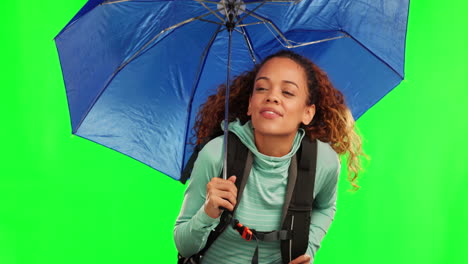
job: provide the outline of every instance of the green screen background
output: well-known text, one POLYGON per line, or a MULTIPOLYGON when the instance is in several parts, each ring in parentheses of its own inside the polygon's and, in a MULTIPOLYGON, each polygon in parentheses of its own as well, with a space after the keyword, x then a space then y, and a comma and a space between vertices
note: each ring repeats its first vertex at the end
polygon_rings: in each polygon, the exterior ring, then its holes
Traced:
MULTIPOLYGON (((65 91, 53 38, 84 4, 86 0, 45 1, 5 1, 0 14, 2 42, 0 109, 1 113, 0 206, 0 264, 76 263, 175 263, 176 252, 172 236, 173 226, 181 205, 185 186, 128 157, 71 134, 65 91)), ((336 217, 316 256, 316 263, 467 263, 467 198, 463 192, 467 189, 467 137, 468 73, 465 65, 468 58, 468 21, 466 1, 413 0, 411 4, 407 39, 405 79, 399 86, 359 119, 357 123, 364 140, 364 149, 371 158, 360 181, 361 189, 355 194, 350 193, 345 170, 341 175, 336 217)))

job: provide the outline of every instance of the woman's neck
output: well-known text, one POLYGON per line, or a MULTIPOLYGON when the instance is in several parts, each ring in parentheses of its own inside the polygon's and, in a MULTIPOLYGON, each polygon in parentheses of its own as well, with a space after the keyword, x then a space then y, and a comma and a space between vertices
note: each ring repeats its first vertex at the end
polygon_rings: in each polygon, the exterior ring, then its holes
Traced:
POLYGON ((265 135, 257 133, 254 129, 255 144, 259 152, 265 155, 275 157, 281 157, 287 154, 291 151, 293 145, 295 134, 278 136, 276 135, 265 135))

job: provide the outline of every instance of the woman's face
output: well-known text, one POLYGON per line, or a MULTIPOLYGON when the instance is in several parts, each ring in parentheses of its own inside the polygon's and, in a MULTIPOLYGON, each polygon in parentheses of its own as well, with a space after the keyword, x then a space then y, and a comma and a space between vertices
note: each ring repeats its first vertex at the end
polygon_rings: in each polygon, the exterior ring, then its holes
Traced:
POLYGON ((307 81, 304 69, 298 64, 291 59, 278 57, 271 59, 264 64, 256 76, 252 95, 249 101, 248 114, 251 118, 255 132, 263 135, 286 136, 295 135, 300 123, 309 124, 312 120, 315 113, 315 105, 307 106, 306 103, 308 95, 307 81))

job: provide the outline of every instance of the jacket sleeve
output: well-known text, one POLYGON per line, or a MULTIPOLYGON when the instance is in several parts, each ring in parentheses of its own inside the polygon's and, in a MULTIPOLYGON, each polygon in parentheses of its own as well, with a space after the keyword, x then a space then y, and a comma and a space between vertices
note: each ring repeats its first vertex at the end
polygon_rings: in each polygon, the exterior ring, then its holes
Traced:
POLYGON ((207 215, 204 210, 204 206, 206 195, 206 184, 214 177, 219 176, 221 171, 222 157, 218 137, 209 142, 199 153, 197 160, 195 161, 188 187, 185 192, 184 199, 180 213, 176 221, 174 231, 174 238, 177 250, 183 257, 189 257, 203 249, 209 234, 219 224, 219 218, 214 219, 207 215))
POLYGON ((309 232, 309 243, 307 251, 307 254, 311 256, 311 263, 313 263, 315 255, 320 246, 322 240, 327 232, 334 217, 336 209, 336 199, 338 178, 340 171, 340 165, 338 160, 334 165, 329 167, 327 170, 322 172, 325 176, 323 179, 322 188, 319 189, 314 200, 314 204, 311 215, 311 222, 309 232))

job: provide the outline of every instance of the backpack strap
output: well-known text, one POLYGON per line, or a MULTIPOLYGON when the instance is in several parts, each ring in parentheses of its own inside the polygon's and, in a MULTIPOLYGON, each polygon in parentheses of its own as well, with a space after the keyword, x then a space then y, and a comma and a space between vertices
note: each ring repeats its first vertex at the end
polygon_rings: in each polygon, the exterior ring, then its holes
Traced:
POLYGON ((198 157, 198 155, 201 150, 206 144, 205 142, 205 144, 197 145, 195 147, 184 169, 181 176, 180 181, 183 184, 185 184, 188 179, 190 178, 193 168, 195 162, 198 157))
POLYGON ((296 158, 292 159, 289 173, 287 192, 283 209, 282 226, 282 230, 292 230, 292 239, 281 241, 281 250, 283 263, 288 263, 306 252, 308 245, 312 206, 313 206, 313 193, 315 181, 316 162, 317 152, 317 144, 316 140, 311 141, 307 138, 303 138, 296 164, 296 158), (297 170, 293 169, 297 165, 297 170))
POLYGON ((185 184, 188 179, 190 178, 194 165, 195 162, 198 157, 198 155, 201 150, 210 140, 218 136, 223 135, 222 133, 216 133, 211 136, 204 139, 201 144, 195 145, 195 146, 193 151, 182 172, 181 177, 179 180, 182 184, 185 184))

